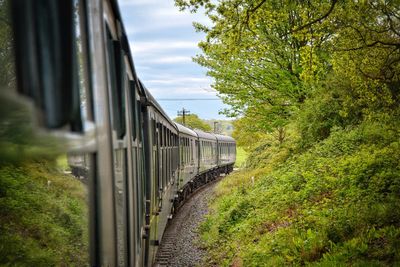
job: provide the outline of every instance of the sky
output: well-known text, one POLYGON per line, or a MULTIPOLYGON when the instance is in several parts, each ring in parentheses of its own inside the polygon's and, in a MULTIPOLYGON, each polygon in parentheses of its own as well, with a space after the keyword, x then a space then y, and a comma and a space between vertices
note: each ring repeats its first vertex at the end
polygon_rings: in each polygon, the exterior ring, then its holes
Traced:
POLYGON ((181 12, 174 5, 174 0, 119 0, 119 4, 132 53, 137 75, 169 116, 175 119, 178 110, 187 109, 192 114, 196 114, 203 119, 227 119, 224 115, 219 114, 220 109, 229 108, 221 100, 193 101, 186 100, 168 101, 164 99, 217 99, 217 92, 211 88, 212 78, 206 76, 206 69, 193 62, 192 58, 201 52, 197 45, 205 37, 204 33, 196 33, 192 25, 193 21, 209 25, 208 19, 203 13, 193 14, 187 11, 181 12))

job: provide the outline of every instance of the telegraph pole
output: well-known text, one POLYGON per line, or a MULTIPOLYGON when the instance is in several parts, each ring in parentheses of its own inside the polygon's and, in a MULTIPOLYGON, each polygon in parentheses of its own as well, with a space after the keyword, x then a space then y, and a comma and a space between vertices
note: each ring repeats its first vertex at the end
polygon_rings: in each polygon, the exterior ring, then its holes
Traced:
POLYGON ((178 111, 177 114, 178 116, 182 116, 182 120, 184 126, 185 124, 185 119, 186 115, 190 115, 190 111, 185 109, 186 108, 182 108, 182 111, 178 111))
POLYGON ((216 121, 214 121, 214 133, 217 133, 218 127, 218 122, 216 121))

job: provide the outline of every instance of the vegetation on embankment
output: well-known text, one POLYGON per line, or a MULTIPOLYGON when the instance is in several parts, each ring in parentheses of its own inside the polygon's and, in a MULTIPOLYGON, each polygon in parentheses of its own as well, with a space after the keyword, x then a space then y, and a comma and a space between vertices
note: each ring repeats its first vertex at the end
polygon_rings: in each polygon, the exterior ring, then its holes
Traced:
POLYGON ((245 164, 248 153, 241 147, 236 147, 236 157, 235 166, 233 167, 239 168, 243 167, 244 163, 245 164))
POLYGON ((70 176, 61 173, 53 162, 45 160, 40 161, 1 165, 0 172, 0 265, 13 266, 86 266, 88 262, 88 237, 86 193, 86 188, 81 182, 70 176))
POLYGON ((357 266, 392 266, 400 263, 400 134, 397 127, 398 123, 389 121, 385 124, 364 123, 351 129, 337 129, 331 133, 330 137, 308 149, 293 154, 294 142, 283 145, 269 142, 265 144, 268 148, 259 153, 254 153, 250 161, 256 161, 260 167, 235 173, 223 180, 217 189, 217 196, 212 205, 212 212, 201 228, 203 243, 210 253, 209 263, 214 266, 272 266, 295 265, 340 266, 346 265, 357 266))
POLYGON ((195 28, 207 35, 199 45, 202 51, 194 60, 207 69, 214 82, 213 87, 231 107, 224 114, 238 118, 234 123, 235 130, 232 135, 249 154, 246 169, 224 179, 218 190, 218 196, 212 204, 213 211, 202 227, 203 241, 211 256, 209 260, 213 266, 301 266, 305 265, 328 266, 400 266, 400 31, 400 11, 398 1, 353 1, 349 0, 293 1, 243 0, 239 1, 175 0, 177 7, 194 12, 203 10, 212 23, 205 25, 194 23, 195 28))

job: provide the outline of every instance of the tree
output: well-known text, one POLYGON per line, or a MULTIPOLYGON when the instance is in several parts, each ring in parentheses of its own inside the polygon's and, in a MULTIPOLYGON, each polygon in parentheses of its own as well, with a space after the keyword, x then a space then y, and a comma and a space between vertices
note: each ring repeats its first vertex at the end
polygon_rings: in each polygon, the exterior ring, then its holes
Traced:
MULTIPOLYGON (((211 132, 211 126, 206 123, 202 120, 195 114, 185 115, 185 126, 189 127, 193 129, 197 129, 209 132, 211 132)), ((182 116, 179 116, 173 120, 178 123, 183 124, 183 118, 182 116)))
POLYGON ((353 109, 362 110, 362 119, 368 114, 366 107, 373 107, 374 111, 385 106, 391 108, 398 100, 400 52, 399 39, 400 17, 398 1, 339 1, 335 0, 313 1, 297 1, 235 0, 214 2, 209 0, 176 0, 176 6, 195 12, 202 6, 213 24, 209 27, 195 23, 196 30, 206 32, 206 39, 198 45, 203 51, 194 60, 208 69, 208 75, 214 78, 213 87, 220 93, 223 100, 233 108, 225 111, 227 115, 234 117, 241 115, 252 119, 254 129, 265 132, 278 131, 280 137, 285 137, 285 127, 303 107, 304 101, 308 98, 318 97, 318 92, 322 87, 337 91, 345 107, 341 112, 344 117, 353 109))
POLYGON ((195 12, 200 6, 204 6, 207 14, 213 23, 209 28, 199 24, 194 24, 198 31, 204 31, 207 35, 206 40, 198 44, 204 53, 195 57, 196 62, 209 69, 208 75, 214 78, 213 86, 221 95, 224 101, 232 107, 224 113, 233 117, 240 115, 255 118, 253 126, 262 131, 283 131, 289 119, 293 115, 312 89, 303 82, 325 74, 318 66, 324 64, 323 54, 320 48, 327 39, 331 32, 317 31, 302 33, 302 28, 307 22, 319 19, 325 25, 322 17, 331 10, 336 2, 324 1, 317 5, 312 5, 308 2, 278 1, 222 1, 217 4, 202 0, 196 1, 179 1, 175 2, 181 9, 190 8, 195 12))

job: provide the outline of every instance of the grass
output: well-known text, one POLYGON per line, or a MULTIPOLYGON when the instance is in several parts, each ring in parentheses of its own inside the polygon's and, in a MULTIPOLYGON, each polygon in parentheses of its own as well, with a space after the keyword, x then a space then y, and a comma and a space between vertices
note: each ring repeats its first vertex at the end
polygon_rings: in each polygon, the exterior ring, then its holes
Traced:
POLYGON ((24 163, 18 165, 1 165, 0 170, 0 265, 11 266, 86 266, 88 262, 88 239, 86 189, 83 184, 72 177, 60 173, 55 163, 44 161, 24 163))
POLYGON ((216 197, 210 206, 212 211, 200 228, 203 246, 209 251, 207 266, 400 266, 400 153, 399 132, 390 131, 394 126, 361 125, 352 129, 341 130, 331 133, 330 137, 307 150, 288 155, 281 146, 280 153, 269 153, 265 151, 275 151, 274 145, 268 146, 266 150, 260 152, 261 157, 254 157, 262 167, 242 170, 233 174, 221 181, 216 190, 216 197))
POLYGON ((238 168, 243 167, 243 166, 245 163, 248 156, 248 153, 241 147, 237 147, 237 151, 236 158, 235 167, 238 168))
POLYGON ((57 157, 56 162, 57 168, 61 171, 70 171, 70 167, 68 163, 67 156, 66 154, 61 154, 61 155, 57 157))

